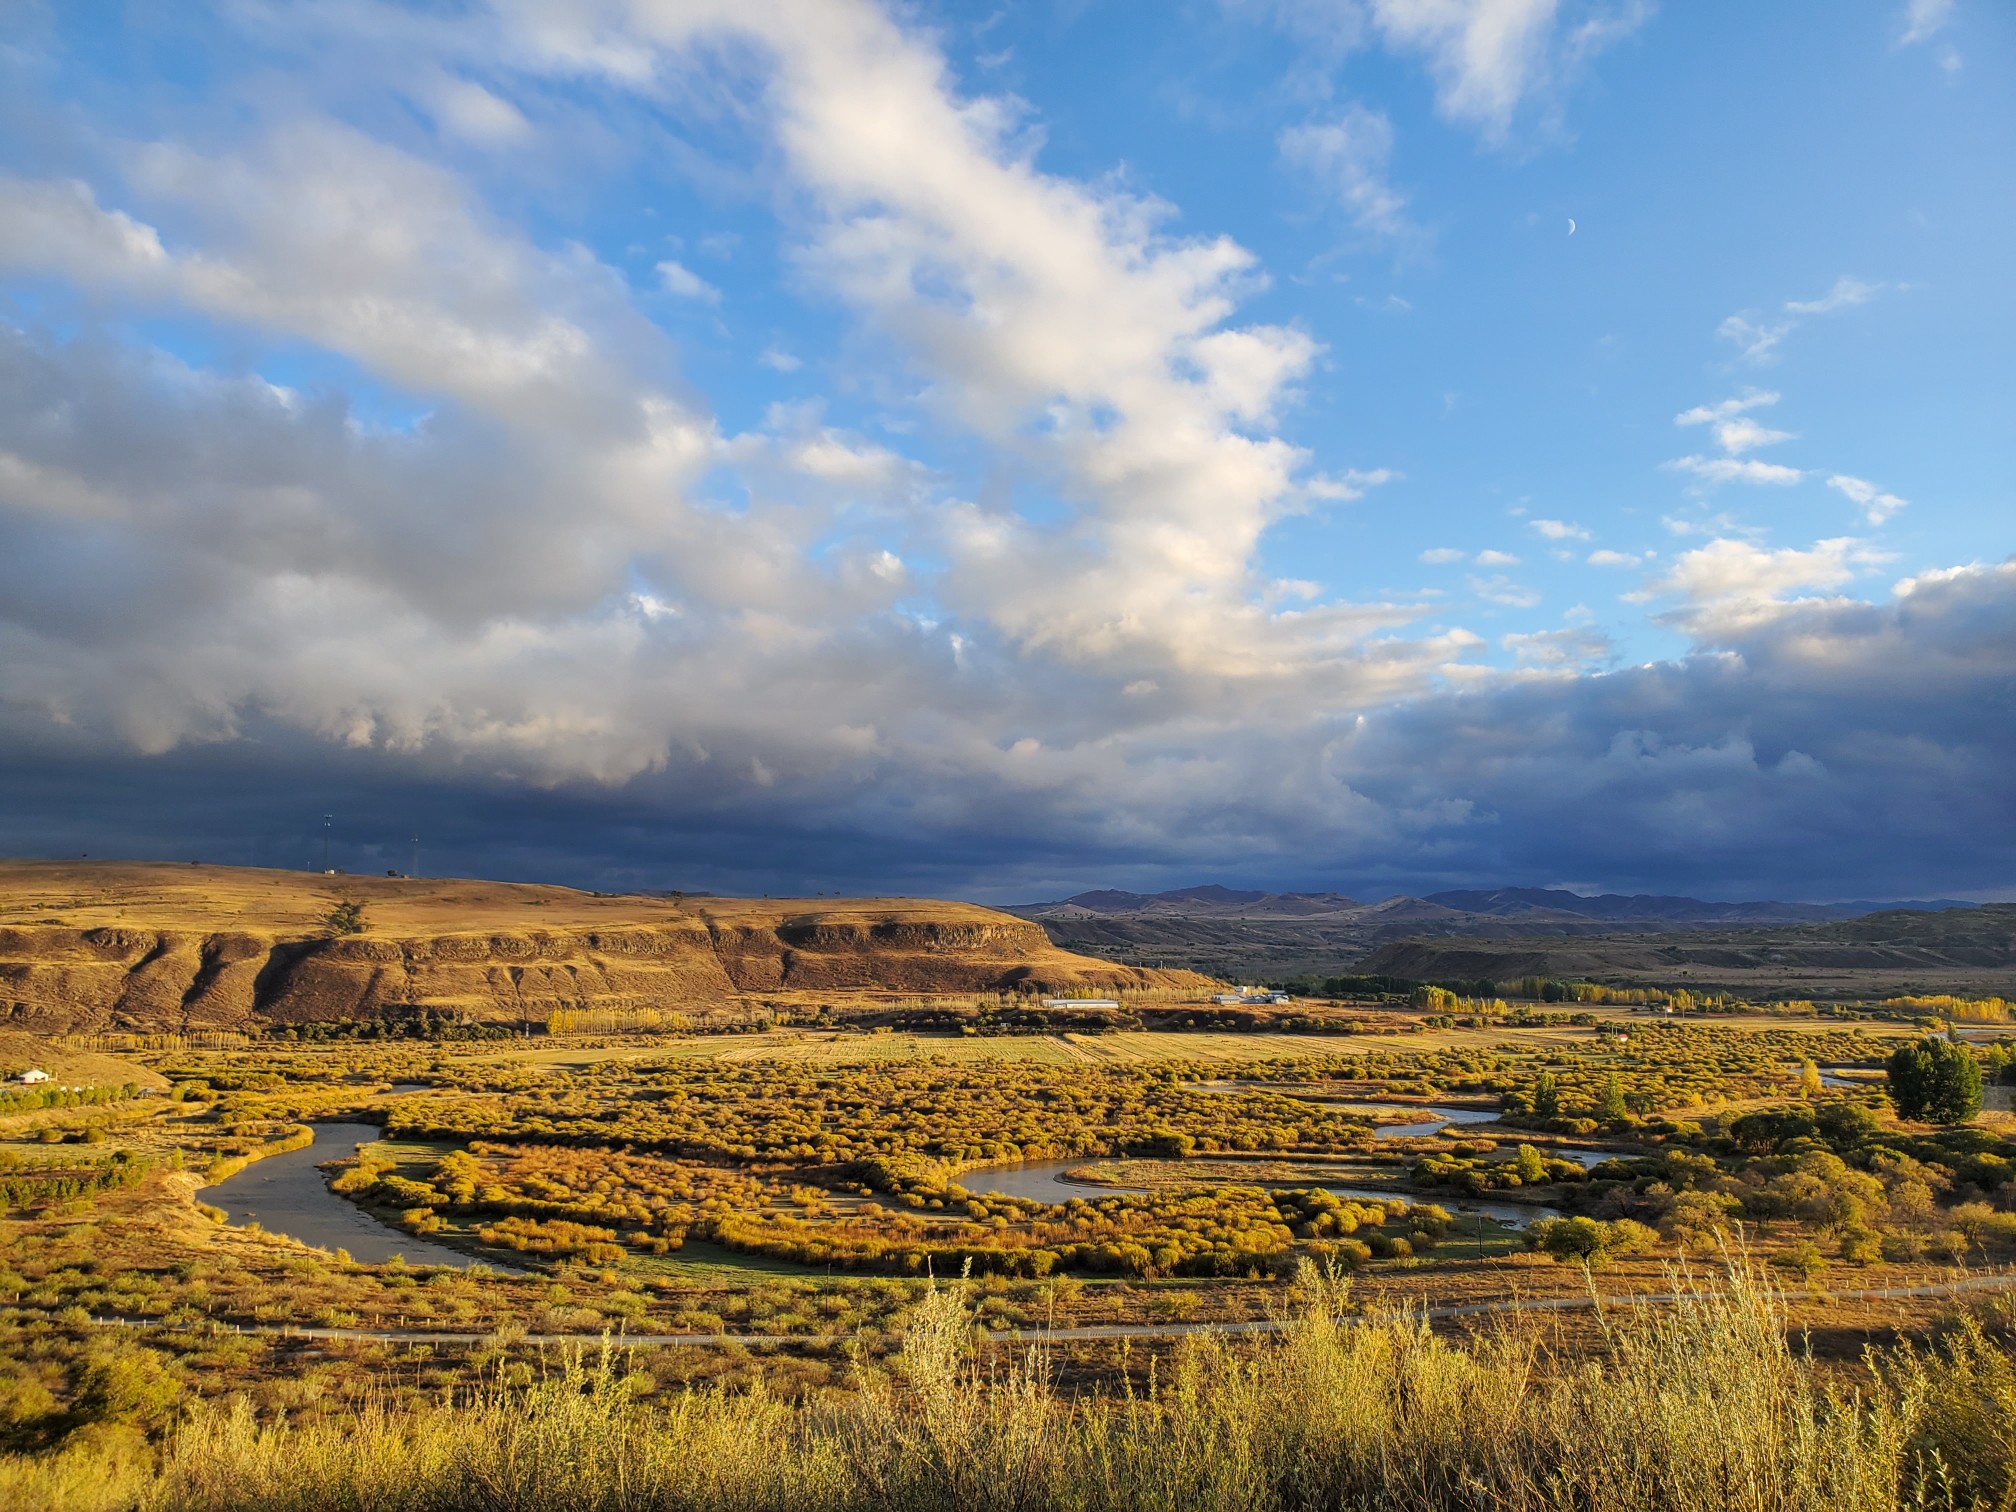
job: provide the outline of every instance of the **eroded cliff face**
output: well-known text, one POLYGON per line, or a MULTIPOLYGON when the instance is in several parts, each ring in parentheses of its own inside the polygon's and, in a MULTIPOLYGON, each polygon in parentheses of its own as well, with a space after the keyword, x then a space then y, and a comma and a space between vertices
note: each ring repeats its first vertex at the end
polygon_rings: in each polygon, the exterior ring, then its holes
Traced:
POLYGON ((929 904, 906 903, 883 918, 858 906, 841 916, 743 904, 645 923, 413 933, 377 930, 340 938, 281 931, 19 924, 0 927, 0 1024, 45 1033, 109 1030, 185 1032, 394 1015, 420 1008, 448 1011, 487 1021, 543 1023, 556 1010, 702 1010, 760 993, 964 993, 1025 987, 1047 990, 1141 986, 1157 976, 1057 950, 1036 924, 963 905, 945 905, 945 918, 932 918, 929 904))

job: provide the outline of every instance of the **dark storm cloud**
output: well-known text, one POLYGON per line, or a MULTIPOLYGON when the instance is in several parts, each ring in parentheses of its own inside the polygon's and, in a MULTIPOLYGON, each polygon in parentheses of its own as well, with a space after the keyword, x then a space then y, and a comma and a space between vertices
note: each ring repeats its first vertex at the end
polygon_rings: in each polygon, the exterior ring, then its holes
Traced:
POLYGON ((1025 787, 893 757, 824 782, 780 784, 755 794, 711 787, 692 765, 607 785, 535 788, 444 764, 328 745, 278 726, 256 725, 243 739, 144 759, 73 736, 13 742, 0 847, 19 853, 97 852, 289 866, 317 864, 322 811, 337 812, 336 864, 357 870, 405 869, 409 834, 423 834, 423 869, 617 887, 951 893, 1003 901, 1112 882, 1143 886, 1208 878, 1377 892, 1508 881, 1579 881, 1614 889, 1819 898, 1994 892, 2008 887, 2016 792, 2016 564, 1920 579, 1888 605, 1798 604, 1690 659, 1596 676, 1549 676, 1420 700, 1341 731, 1324 723, 1225 733, 1085 768, 1099 795, 1025 787))
MULTIPOLYGON (((1815 897, 1993 889, 2009 882, 2012 568, 1923 575, 1877 605, 1797 596, 1847 591, 1887 559, 1849 536, 1772 550, 1740 528, 1660 563, 1636 594, 1695 648, 1677 662, 1595 675, 1610 642, 1584 621, 1502 637, 1522 671, 1476 666, 1486 642, 1426 594, 1357 604, 1264 572, 1267 533, 1287 515, 1366 498, 1388 470, 1320 472, 1276 420, 1321 353, 1299 324, 1237 323, 1262 270, 1230 236, 1185 234, 1124 184, 1045 172, 999 103, 960 97, 932 40, 866 3, 788 0, 754 7, 631 6, 596 45, 512 7, 361 39, 326 7, 287 8, 302 99, 265 89, 222 125, 200 112, 132 141, 70 120, 64 177, 32 162, 1 179, 0 411, 0 849, 304 865, 320 860, 320 814, 337 814, 334 861, 357 871, 402 867, 417 831, 425 869, 621 886, 955 893, 995 899, 1203 878, 1374 891, 1512 880, 1815 897), (544 241, 488 203, 453 151, 411 122, 378 136, 332 107, 321 51, 359 47, 339 95, 399 92, 479 55, 496 76, 589 76, 674 118, 721 32, 754 48, 718 85, 744 107, 797 277, 846 316, 860 387, 895 395, 876 438, 827 423, 816 400, 779 403, 735 434, 687 387, 621 251, 544 241), (270 354, 311 354, 298 387, 256 370, 270 354), (361 414, 351 389, 389 396, 393 421, 361 414), (977 456, 966 477, 933 471, 937 455, 977 456)), ((497 98, 485 119, 557 170, 593 171, 497 98)), ((1521 603, 1528 589, 1488 578, 1481 603, 1521 603)), ((1584 541, 1581 524, 1531 519, 1550 542, 1584 541)))

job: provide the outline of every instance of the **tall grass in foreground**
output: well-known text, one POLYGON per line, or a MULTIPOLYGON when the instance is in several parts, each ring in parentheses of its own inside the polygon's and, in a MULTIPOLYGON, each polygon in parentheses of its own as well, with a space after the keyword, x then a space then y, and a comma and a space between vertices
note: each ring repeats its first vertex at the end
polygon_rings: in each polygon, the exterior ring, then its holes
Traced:
POLYGON ((86 1445, 49 1460, 0 1462, 0 1505, 17 1508, 399 1512, 618 1512, 618 1508, 954 1511, 1115 1508, 1202 1512, 1313 1508, 1755 1512, 2011 1507, 2016 1378, 2010 1357, 1976 1328, 1963 1325, 1934 1350, 1889 1352, 1859 1395, 1829 1387, 1786 1338, 1782 1309, 1758 1273, 1738 1265, 1718 1288, 1691 1288, 1678 1305, 1611 1316, 1598 1356, 1579 1364, 1547 1359, 1536 1338, 1511 1329, 1460 1345, 1435 1336, 1418 1318, 1345 1321, 1337 1288, 1312 1279, 1301 1317, 1278 1344, 1256 1347, 1192 1338, 1147 1390, 1115 1398, 1073 1398, 1054 1391, 1041 1352, 995 1368, 973 1359, 957 1289, 937 1292, 911 1327, 898 1376, 868 1378, 848 1397, 798 1406, 766 1395, 694 1390, 657 1405, 631 1402, 607 1361, 570 1364, 529 1389, 454 1409, 366 1411, 348 1422, 259 1426, 243 1406, 199 1409, 152 1461, 86 1445))

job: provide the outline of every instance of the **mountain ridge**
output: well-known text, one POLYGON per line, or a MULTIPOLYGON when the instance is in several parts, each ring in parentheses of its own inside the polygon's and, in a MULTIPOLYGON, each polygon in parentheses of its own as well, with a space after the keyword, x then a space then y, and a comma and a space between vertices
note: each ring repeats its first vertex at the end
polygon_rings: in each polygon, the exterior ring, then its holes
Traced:
POLYGON ((1949 899, 1910 902, 1807 904, 1765 900, 1727 903, 1667 895, 1576 894, 1562 889, 1520 888, 1450 890, 1418 897, 1402 893, 1370 904, 1335 892, 1273 892, 1205 884, 1150 894, 1108 888, 1084 892, 1054 902, 1010 905, 1003 910, 1039 924, 1058 947, 1136 966, 1181 966, 1215 975, 1262 979, 1348 974, 1370 955, 1396 941, 1419 938, 1572 937, 1614 934, 1656 935, 1736 928, 1785 927, 1839 921, 1902 909, 1934 913, 1977 905, 1949 899))
POLYGON ((1419 895, 1397 894, 1370 904, 1340 893, 1234 889, 1213 882, 1148 894, 1119 889, 1095 889, 1053 901, 1003 905, 1003 911, 1027 917, 1073 909, 1101 915, 1235 912, 1251 914, 1381 911, 1389 915, 1419 904, 1500 919, 1530 914, 1563 914, 1592 919, 1714 923, 1753 920, 1765 922, 1822 921, 1897 910, 1936 911, 1980 906, 1971 901, 1946 898, 1815 903, 1774 900, 1716 901, 1681 895, 1637 894, 1578 894, 1565 889, 1508 886, 1492 889, 1457 889, 1419 895))

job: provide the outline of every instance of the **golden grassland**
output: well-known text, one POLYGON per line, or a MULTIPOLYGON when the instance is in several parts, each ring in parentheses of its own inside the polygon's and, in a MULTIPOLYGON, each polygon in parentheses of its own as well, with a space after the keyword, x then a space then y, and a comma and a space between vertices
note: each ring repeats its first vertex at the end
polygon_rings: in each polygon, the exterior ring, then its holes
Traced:
MULTIPOLYGON (((1054 1064, 1243 1064, 1302 1058, 1325 1059, 1352 1052, 1361 1037, 1335 1035, 1141 1031, 973 1036, 939 1033, 778 1028, 759 1035, 613 1037, 553 1043, 542 1040, 500 1048, 487 1045, 449 1051, 450 1060, 584 1067, 604 1060, 644 1061, 659 1058, 840 1064, 920 1057, 965 1062, 1000 1060, 1054 1064)), ((1498 1024, 1477 1028, 1423 1029, 1415 1016, 1395 1014, 1396 1031, 1367 1038, 1365 1042, 1396 1051, 1527 1050, 1598 1042, 1604 1032, 1595 1026, 1498 1024)), ((1743 1031, 1806 1034, 1839 1032, 1842 1021, 1757 1014, 1691 1016, 1686 1022, 1743 1031)), ((1897 1040, 1917 1032, 1907 1025, 1874 1022, 1859 1026, 1876 1039, 1897 1040)), ((1607 1020, 1633 1033, 1643 1028, 1646 1021, 1623 1018, 1607 1020)))
POLYGON ((1937 1297, 1836 1300, 2016 1263, 2016 1116, 1994 1108, 1964 1130, 1900 1124, 1882 1105, 1879 1064, 1905 1026, 1769 1016, 1678 1021, 1606 1014, 1604 1022, 1336 1035, 1129 1032, 977 1036, 817 1031, 567 1040, 164 1046, 100 1061, 174 1094, 12 1114, 0 1121, 0 1172, 23 1196, 0 1220, 0 1453, 0 1505, 93 1507, 1354 1506, 1537 1508, 2006 1506, 2009 1432, 1971 1402, 2012 1404, 2001 1311, 1937 1297), (393 1129, 339 1169, 347 1201, 523 1274, 360 1264, 204 1216, 201 1185, 337 1116, 393 1129), (1443 1221, 1435 1206, 1475 1190, 1502 1196, 1520 1168, 1541 1176, 1515 1193, 1577 1214, 1589 1272, 1503 1230, 1443 1221), (1063 1154, 1146 1191, 1057 1203, 983 1196, 961 1182, 976 1165, 1063 1154), (1497 1104, 1522 1121, 1392 1141, 1324 1098, 1497 1104), (791 1338, 793 1345, 666 1346, 573 1367, 526 1332, 592 1340, 603 1331, 791 1338), (1743 1236, 1748 1255, 1679 1306, 1619 1309, 1616 1298, 1675 1290, 1672 1266, 1743 1236), (1159 1336, 970 1348, 970 1330, 1117 1325, 1159 1336), (1281 1338, 1179 1336, 1177 1330, 1292 1314, 1281 1338), (1513 1300, 1566 1301, 1595 1289, 1613 1304, 1583 1315, 1492 1312, 1513 1300), (1311 1193, 1330 1171, 1392 1189, 1390 1206, 1311 1193), (1593 1175, 1546 1157, 1563 1140, 1607 1148, 1618 1162, 1593 1175), (1861 1070, 1850 1088, 1809 1089, 1805 1060, 1861 1070), (380 1339, 287 1339, 297 1325, 380 1332, 380 1339), (1651 1442, 1720 1499, 1636 1455, 1651 1442), (1477 1318, 1394 1316, 1477 1306, 1477 1318), (1533 1113, 1543 1079, 1561 1108, 1533 1113))
POLYGON ((135 927, 196 931, 240 929, 302 938, 318 934, 332 905, 345 900, 363 901, 372 928, 393 934, 436 935, 471 931, 618 927, 685 918, 715 919, 726 925, 767 924, 786 917, 875 920, 923 917, 985 923, 1003 917, 980 906, 905 898, 744 899, 697 895, 601 894, 558 886, 465 879, 432 879, 152 863, 0 860, 0 924, 63 923, 74 928, 135 927))
POLYGON ((133 1431, 87 1435, 51 1457, 0 1459, 0 1496, 12 1507, 196 1512, 230 1509, 569 1509, 937 1509, 1112 1508, 1256 1509, 1320 1507, 1518 1512, 1820 1512, 2004 1507, 2012 1488, 2016 1371, 2007 1352, 1979 1323, 1960 1323, 1932 1345, 1876 1354, 1852 1392, 1789 1341, 1784 1307, 1763 1275, 1739 1259, 1725 1277, 1678 1280, 1674 1305, 1614 1316, 1593 1352, 1564 1361, 1542 1330, 1515 1325, 1450 1342, 1407 1314, 1353 1317, 1345 1289, 1305 1270, 1291 1327, 1258 1349, 1194 1337, 1137 1391, 1095 1399, 1058 1389, 1054 1362, 1040 1348, 1006 1361, 975 1356, 962 1287, 941 1286, 916 1309, 890 1365, 856 1370, 844 1394, 794 1401, 761 1389, 642 1394, 615 1358, 562 1360, 520 1387, 493 1382, 444 1411, 387 1403, 301 1425, 225 1404, 201 1408, 148 1443, 133 1431))

